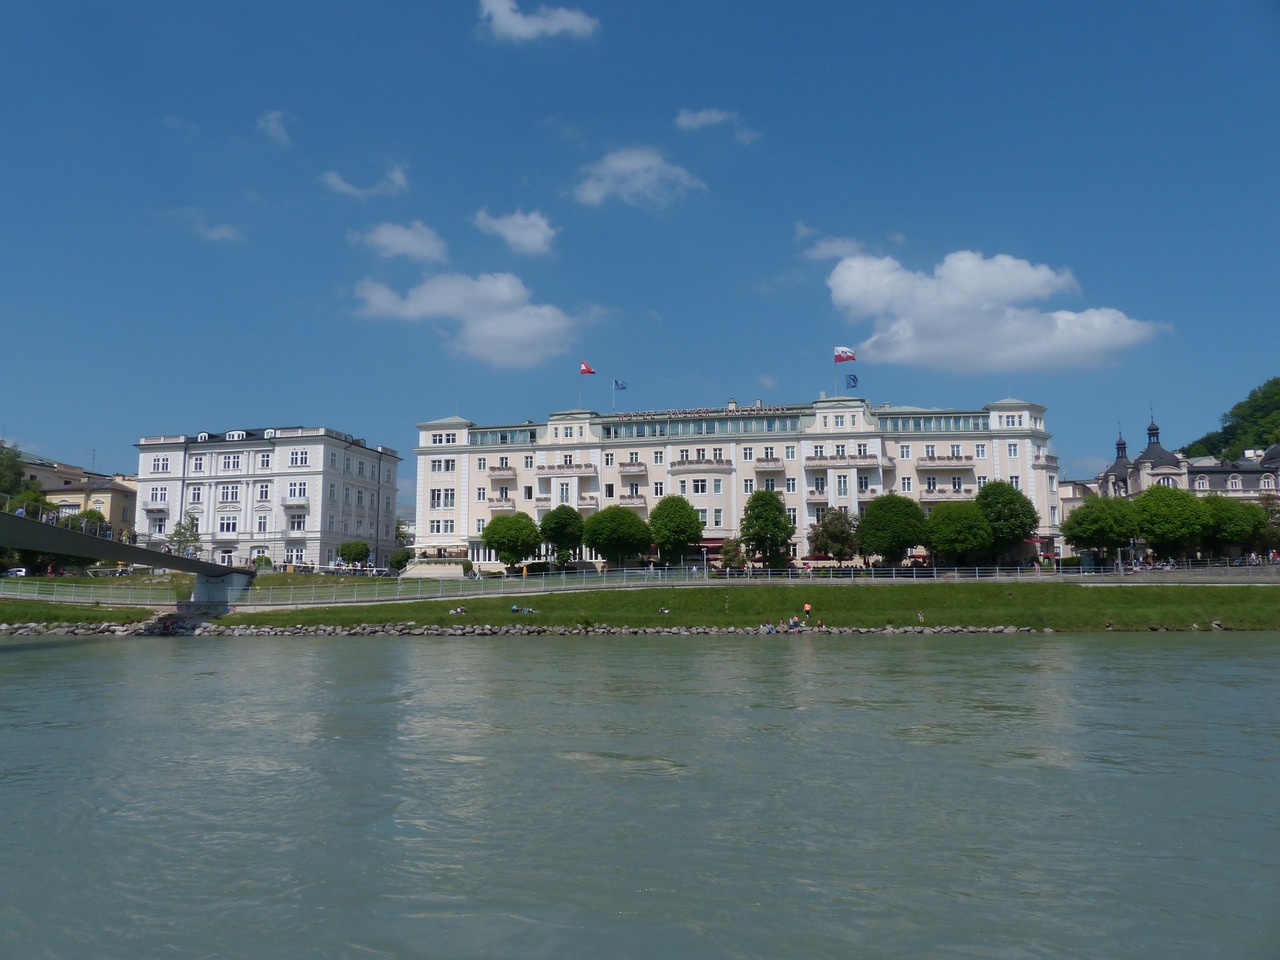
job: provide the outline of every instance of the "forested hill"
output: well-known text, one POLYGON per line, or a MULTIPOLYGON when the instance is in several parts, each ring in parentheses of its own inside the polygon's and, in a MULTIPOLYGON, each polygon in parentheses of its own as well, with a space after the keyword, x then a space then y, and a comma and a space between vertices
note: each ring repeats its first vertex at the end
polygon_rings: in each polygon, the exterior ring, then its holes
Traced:
POLYGON ((1252 390, 1247 397, 1219 419, 1223 429, 1206 434, 1183 448, 1183 453, 1188 456, 1217 456, 1232 460, 1239 459, 1246 449, 1264 449, 1280 441, 1280 376, 1252 390))

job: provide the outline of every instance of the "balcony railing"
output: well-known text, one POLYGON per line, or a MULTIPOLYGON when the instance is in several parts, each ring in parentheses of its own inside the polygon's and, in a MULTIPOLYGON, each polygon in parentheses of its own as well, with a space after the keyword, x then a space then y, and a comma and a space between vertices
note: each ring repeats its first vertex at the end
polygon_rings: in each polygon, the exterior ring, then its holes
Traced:
POLYGON ((878 467, 882 465, 882 459, 879 455, 867 454, 865 455, 835 455, 809 456, 805 457, 805 466, 810 468, 817 467, 858 467, 863 466, 878 467))
POLYGON ((617 466, 620 474, 628 474, 647 473, 647 463, 638 462, 629 462, 621 463, 617 466))
POLYGON ((675 460, 669 464, 669 472, 673 473, 697 471, 706 471, 729 470, 733 469, 733 461, 725 459, 703 459, 675 460))
POLYGON ((939 487, 932 489, 925 488, 919 495, 921 500, 964 500, 971 499, 975 494, 974 488, 968 486, 959 490, 948 488, 939 487))
POLYGON ((815 503, 828 503, 828 490, 809 489, 806 494, 806 502, 815 503))
POLYGON ((287 508, 309 510, 309 498, 305 496, 283 496, 281 499, 281 505, 287 508))
POLYGON ((1059 464, 1058 456, 1054 455, 1044 454, 1033 459, 1033 469, 1057 469, 1059 464))
POLYGON ((489 467, 487 473, 490 478, 516 478, 516 468, 509 466, 496 466, 489 467))
POLYGON ((755 468, 757 472, 762 471, 767 471, 784 470, 784 465, 782 458, 776 457, 759 457, 755 459, 755 468))
POLYGON ((210 536, 214 542, 223 542, 236 541, 240 538, 240 534, 238 530, 220 530, 216 529, 211 532, 210 536))
POLYGON ((169 502, 164 500, 148 500, 143 502, 142 507, 144 511, 158 513, 168 513, 170 508, 169 502))
POLYGON ((595 475, 598 467, 592 463, 583 463, 565 464, 561 463, 541 465, 537 467, 537 471, 540 475, 555 476, 574 476, 595 475))
POLYGON ((620 505, 631 507, 646 507, 647 499, 645 495, 622 495, 619 499, 620 505))
POLYGON ((552 503, 552 498, 549 496, 536 496, 534 502, 536 508, 550 508, 552 503))
POLYGON ((955 457, 947 456, 937 456, 931 457, 925 456, 916 458, 916 464, 918 468, 974 468, 974 458, 970 456, 955 457))
POLYGON ((490 510, 514 510, 516 506, 514 499, 501 497, 493 498, 492 497, 487 499, 487 505, 490 510))
POLYGON ((597 496, 593 495, 580 495, 577 499, 577 504, 579 508, 594 508, 598 507, 599 501, 597 496))

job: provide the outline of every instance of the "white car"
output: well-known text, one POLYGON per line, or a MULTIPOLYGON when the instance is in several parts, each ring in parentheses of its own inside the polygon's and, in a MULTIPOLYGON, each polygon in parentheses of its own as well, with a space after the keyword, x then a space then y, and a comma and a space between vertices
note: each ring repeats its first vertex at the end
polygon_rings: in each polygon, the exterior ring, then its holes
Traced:
POLYGON ((27 569, 23 567, 16 567, 5 570, 0 576, 5 577, 26 577, 28 573, 27 569))

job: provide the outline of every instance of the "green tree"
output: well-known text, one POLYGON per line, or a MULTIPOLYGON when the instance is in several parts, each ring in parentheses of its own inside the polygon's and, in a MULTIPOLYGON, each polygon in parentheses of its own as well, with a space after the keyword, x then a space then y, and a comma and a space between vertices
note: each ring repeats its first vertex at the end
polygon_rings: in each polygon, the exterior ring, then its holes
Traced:
POLYGON ((1202 501, 1189 491, 1161 485, 1147 489, 1133 501, 1139 535, 1160 558, 1184 555, 1186 551, 1203 540, 1209 521, 1208 510, 1202 501))
POLYGON ((992 550, 997 557, 1016 552, 1022 543, 1033 535, 1039 523, 1039 516, 1030 500, 1020 491, 1006 481, 993 481, 985 484, 979 491, 975 500, 990 525, 992 536, 992 550))
POLYGON ((1212 432, 1185 446, 1184 451, 1187 456, 1209 455, 1234 460, 1239 459, 1245 450, 1251 448, 1263 449, 1280 441, 1280 377, 1276 377, 1252 390, 1246 398, 1220 417, 1221 430, 1212 432))
POLYGON ((810 527, 808 536, 810 547, 813 552, 828 555, 841 564, 851 559, 856 553, 856 520, 848 511, 837 509, 833 509, 825 512, 821 519, 810 527))
POLYGON ((174 526, 167 539, 177 553, 186 554, 189 548, 198 548, 201 542, 198 514, 194 511, 188 511, 174 526))
POLYGON ((681 560, 687 553, 690 545, 701 540, 704 525, 696 510, 686 498, 678 495, 668 495, 659 500, 650 513, 649 524, 654 544, 658 547, 661 559, 667 563, 681 560))
POLYGON ((914 545, 928 545, 928 525, 922 509, 914 500, 895 494, 884 494, 871 499, 866 505, 857 527, 859 549, 863 556, 877 555, 890 564, 899 564, 914 545))
POLYGON ((721 558, 723 566, 727 568, 740 568, 746 564, 747 559, 740 540, 736 538, 728 538, 723 541, 721 548, 721 558))
POLYGON ((1210 495, 1201 500, 1207 511, 1208 521, 1201 543, 1214 555, 1229 546, 1250 547, 1260 543, 1267 524, 1267 512, 1262 506, 1218 495, 1210 495))
POLYGON ((539 527, 542 540, 551 544, 555 552, 555 561, 558 566, 565 567, 573 560, 583 543, 584 519, 578 511, 566 504, 561 504, 545 515, 539 527))
POLYGON ((584 521, 583 543, 619 566, 625 559, 635 556, 650 546, 653 541, 649 526, 631 509, 616 504, 588 517, 584 521))
POLYGON ((513 566, 528 558, 535 556, 542 542, 542 535, 533 519, 524 512, 495 517, 487 523, 481 537, 483 545, 494 552, 505 566, 513 566))
POLYGON ((18 493, 23 487, 23 468, 16 449, 0 442, 0 495, 10 495, 18 493))
POLYGON ((975 502, 955 502, 937 505, 927 519, 928 538, 931 550, 936 556, 954 564, 973 556, 986 554, 992 547, 992 534, 990 525, 982 511, 975 502))
POLYGON ((399 549, 391 554, 388 560, 388 566, 392 569, 399 571, 403 570, 413 558, 412 550, 406 549, 399 549))
POLYGON ((784 503, 776 491, 756 490, 748 499, 740 526, 740 539, 752 556, 760 556, 766 567, 773 569, 785 568, 789 560, 789 545, 795 533, 795 524, 789 520, 784 503))
POLYGON ((370 547, 366 542, 352 541, 340 545, 338 552, 339 557, 346 563, 350 565, 363 564, 370 557, 370 547))
POLYGON ((1131 501, 1117 497, 1089 496, 1064 519, 1060 527, 1064 541, 1078 550, 1097 550, 1109 556, 1129 544, 1138 534, 1136 515, 1131 501))
POLYGON ((407 524, 405 520, 401 518, 397 518, 395 522, 395 540, 398 545, 403 545, 407 544, 409 538, 407 524))

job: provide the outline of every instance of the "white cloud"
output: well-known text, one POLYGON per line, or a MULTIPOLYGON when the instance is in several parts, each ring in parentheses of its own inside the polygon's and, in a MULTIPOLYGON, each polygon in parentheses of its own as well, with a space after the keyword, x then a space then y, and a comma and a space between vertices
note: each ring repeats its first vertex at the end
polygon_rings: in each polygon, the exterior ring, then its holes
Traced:
POLYGON ((872 319, 873 335, 858 346, 859 360, 901 363, 941 370, 973 372, 1092 366, 1106 362, 1117 352, 1148 341, 1167 328, 1164 324, 1136 320, 1113 308, 1045 311, 1021 304, 1045 300, 1054 295, 1080 292, 1073 274, 1001 254, 988 259, 976 251, 959 251, 947 255, 930 275, 909 271, 891 257, 876 257, 861 253, 843 258, 827 278, 833 302, 853 320, 872 319))
POLYGON ((194 135, 200 133, 200 128, 195 124, 181 116, 176 114, 167 114, 161 117, 160 122, 171 130, 187 135, 194 135))
POLYGON ((558 230, 551 226, 546 216, 538 210, 526 215, 522 210, 502 217, 493 217, 484 209, 475 214, 473 221, 476 227, 484 232, 502 237, 515 252, 536 255, 549 253, 558 230))
POLYGON ((638 206, 663 207, 690 189, 705 189, 704 183, 681 167, 668 163, 657 150, 647 147, 636 147, 611 152, 599 161, 584 168, 585 177, 575 189, 575 198, 581 203, 592 206, 598 206, 611 197, 616 197, 626 203, 638 206))
POLYGON ((218 224, 209 223, 203 211, 196 208, 185 208, 169 212, 171 215, 187 223, 195 234, 202 239, 214 242, 242 242, 245 238, 243 232, 237 227, 228 223, 218 224))
POLYGON ((291 144, 291 139, 285 125, 285 120, 290 119, 284 111, 278 110, 273 110, 265 113, 257 119, 255 129, 266 138, 282 145, 287 146, 291 144))
POLYGON ((749 143, 759 138, 760 134, 746 125, 736 112, 713 108, 698 110, 686 109, 679 110, 675 121, 677 128, 688 131, 696 131, 704 128, 729 124, 733 125, 735 139, 742 143, 749 143))
POLYGON ((796 242, 801 242, 818 233, 801 220, 797 219, 794 223, 793 228, 793 234, 796 242))
POLYGON ((833 237, 826 237, 815 242, 803 253, 806 258, 817 260, 838 259, 855 256, 861 254, 865 248, 860 242, 853 238, 833 237))
POLYGON ((445 320, 457 322, 457 329, 446 333, 448 351, 501 368, 533 368, 548 358, 566 353, 574 324, 572 317, 553 305, 530 303, 531 294, 518 277, 505 273, 472 277, 460 274, 430 275, 403 297, 383 283, 366 278, 357 285, 355 293, 364 302, 360 310, 363 315, 412 321, 445 320))
POLYGON ((371 187, 361 188, 351 185, 335 171, 326 171, 319 178, 320 182, 334 192, 360 199, 382 195, 394 195, 407 191, 408 187, 407 175, 403 165, 397 164, 392 166, 384 177, 371 187))
POLYGON ((532 14, 521 13, 517 7, 515 0, 480 0, 479 8, 481 21, 486 22, 494 38, 500 41, 519 43, 561 35, 579 39, 589 38, 600 26, 599 21, 580 11, 562 7, 541 6, 532 14))
POLYGON ((421 262, 440 262, 447 259, 447 250, 444 242, 432 229, 415 219, 409 226, 392 223, 384 223, 373 225, 363 232, 353 231, 347 234, 349 242, 362 244, 372 247, 383 257, 403 256, 421 262))

